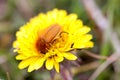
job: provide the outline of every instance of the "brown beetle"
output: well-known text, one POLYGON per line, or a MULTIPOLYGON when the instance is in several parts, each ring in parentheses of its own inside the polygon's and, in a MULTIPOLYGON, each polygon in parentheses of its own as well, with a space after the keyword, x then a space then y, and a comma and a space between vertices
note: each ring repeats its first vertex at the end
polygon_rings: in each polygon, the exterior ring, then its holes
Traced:
POLYGON ((58 38, 60 33, 61 33, 62 30, 60 26, 61 25, 55 24, 51 26, 46 29, 41 33, 39 38, 36 44, 37 49, 42 53, 45 54, 53 43, 55 39, 57 39, 58 38))

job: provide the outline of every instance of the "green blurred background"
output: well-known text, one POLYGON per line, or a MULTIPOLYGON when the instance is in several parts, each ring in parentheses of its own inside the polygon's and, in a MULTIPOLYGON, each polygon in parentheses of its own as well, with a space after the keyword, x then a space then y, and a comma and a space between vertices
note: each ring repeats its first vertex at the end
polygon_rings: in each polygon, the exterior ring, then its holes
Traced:
MULTIPOLYGON (((22 70, 19 70, 17 66, 19 62, 15 60, 15 57, 17 53, 13 53, 12 43, 15 39, 15 34, 19 27, 26 23, 31 18, 37 15, 38 13, 43 12, 48 12, 46 11, 51 10, 54 8, 63 9, 67 10, 68 13, 75 13, 77 14, 79 19, 81 19, 84 23, 86 25, 90 26, 92 30, 90 33, 93 34, 93 40, 95 44, 94 48, 90 50, 90 51, 95 53, 99 55, 102 55, 107 56, 111 55, 114 50, 113 51, 113 47, 109 41, 103 44, 102 40, 104 40, 102 36, 104 35, 96 26, 94 22, 89 16, 86 11, 81 0, 0 0, 0 80, 50 80, 50 76, 49 71, 34 71, 30 73, 28 73, 26 69, 22 70)), ((102 12, 109 20, 114 30, 118 35, 120 38, 120 0, 95 0, 96 4, 98 5, 102 12)), ((119 74, 120 76, 120 71, 119 67, 120 63, 118 61, 117 65, 111 64, 113 65, 108 66, 101 75, 98 76, 97 80, 120 80, 119 74), (118 71, 116 73, 116 67, 118 71)), ((91 65, 94 67, 90 69, 86 69, 82 71, 80 71, 76 74, 74 74, 73 80, 88 80, 89 76, 93 73, 98 66, 96 68, 96 65, 91 65)), ((81 66, 80 68, 84 69, 84 65, 85 66, 92 62, 99 61, 103 62, 101 60, 95 59, 87 55, 83 54, 79 52, 81 54, 79 55, 83 62, 80 64, 81 66)), ((54 80, 62 80, 59 74, 56 74, 56 79, 54 80)), ((75 69, 74 67, 73 71, 73 73, 75 69)))

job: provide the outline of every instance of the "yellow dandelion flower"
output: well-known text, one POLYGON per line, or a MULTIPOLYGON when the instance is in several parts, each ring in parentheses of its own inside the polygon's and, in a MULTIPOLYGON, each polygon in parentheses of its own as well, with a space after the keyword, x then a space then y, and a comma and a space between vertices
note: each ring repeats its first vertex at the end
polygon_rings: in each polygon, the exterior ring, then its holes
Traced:
POLYGON ((77 15, 75 14, 71 14, 67 15, 67 13, 65 10, 61 10, 55 9, 51 11, 49 11, 45 14, 41 13, 37 16, 31 19, 27 24, 23 25, 20 29, 16 34, 16 41, 14 41, 13 46, 15 48, 14 51, 19 53, 18 54, 16 57, 17 60, 21 60, 20 64, 17 66, 21 69, 28 67, 28 72, 32 72, 31 71, 40 69, 45 63, 46 69, 50 70, 54 68, 55 68, 58 73, 59 71, 59 65, 65 58, 69 60, 75 60, 78 58, 73 54, 69 52, 69 51, 76 48, 79 49, 84 48, 93 47, 93 42, 89 40, 91 40, 93 36, 87 33, 90 31, 90 28, 84 25, 83 24, 81 20, 77 19, 77 15))

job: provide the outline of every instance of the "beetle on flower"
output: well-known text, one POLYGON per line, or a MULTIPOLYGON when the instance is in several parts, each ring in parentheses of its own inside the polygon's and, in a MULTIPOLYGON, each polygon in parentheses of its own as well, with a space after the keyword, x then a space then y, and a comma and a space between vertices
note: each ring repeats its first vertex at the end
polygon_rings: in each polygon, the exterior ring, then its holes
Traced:
POLYGON ((31 19, 27 24, 23 25, 20 29, 16 34, 16 39, 13 44, 14 50, 16 52, 18 52, 18 54, 16 57, 17 60, 21 60, 21 61, 18 67, 21 69, 28 67, 28 72, 32 72, 31 71, 40 69, 41 67, 45 65, 46 69, 49 70, 50 70, 54 68, 58 73, 60 69, 59 70, 60 63, 64 61, 64 59, 71 60, 76 60, 77 58, 77 56, 68 51, 75 49, 80 49, 93 47, 93 42, 91 41, 92 37, 92 35, 87 33, 91 30, 90 29, 88 26, 83 25, 82 21, 78 19, 76 14, 69 14, 69 16, 65 10, 63 10, 53 9, 52 11, 48 11, 46 14, 42 13, 41 13, 37 16, 31 19))

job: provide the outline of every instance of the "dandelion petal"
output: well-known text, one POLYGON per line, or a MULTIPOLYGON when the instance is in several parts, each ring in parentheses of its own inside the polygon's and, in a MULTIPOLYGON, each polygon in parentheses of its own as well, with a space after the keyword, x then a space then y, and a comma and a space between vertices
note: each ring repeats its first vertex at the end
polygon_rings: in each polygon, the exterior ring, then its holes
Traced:
POLYGON ((46 67, 49 71, 50 70, 53 68, 53 64, 54 62, 53 58, 48 58, 46 61, 46 67))
POLYGON ((64 57, 69 60, 76 60, 78 58, 76 56, 71 53, 63 53, 64 57))

